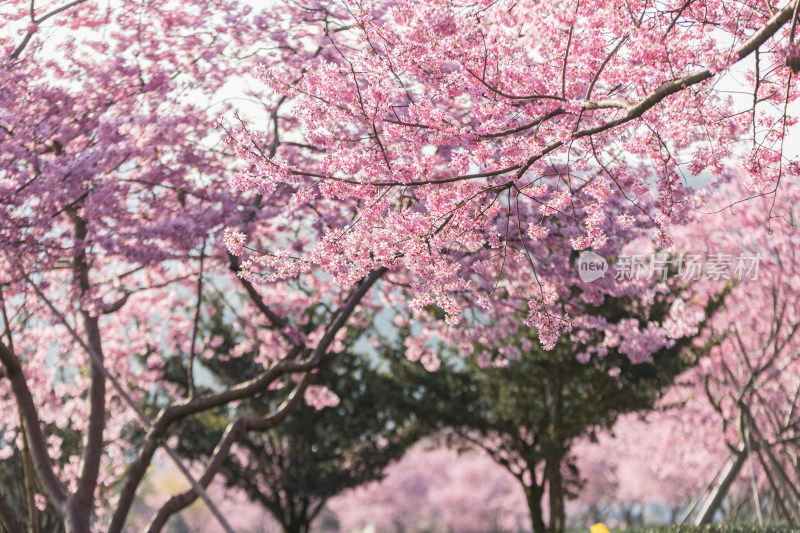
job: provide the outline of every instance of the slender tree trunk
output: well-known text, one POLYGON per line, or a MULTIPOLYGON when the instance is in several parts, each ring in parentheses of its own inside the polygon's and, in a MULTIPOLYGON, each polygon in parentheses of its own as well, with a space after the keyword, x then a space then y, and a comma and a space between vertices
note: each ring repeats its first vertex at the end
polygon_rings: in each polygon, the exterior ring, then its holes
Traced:
POLYGON ((624 523, 626 527, 632 527, 635 522, 633 508, 633 504, 622 508, 622 515, 624 523))
POLYGON ((310 529, 310 523, 307 517, 304 516, 300 517, 294 516, 290 516, 287 524, 284 524, 284 533, 309 533, 310 529))
POLYGON ((733 457, 724 472, 721 479, 713 488, 695 521, 695 525, 704 525, 710 523, 724 498, 744 465, 747 455, 745 447, 743 445, 733 457))
MULTIPOLYGON (((543 492, 542 488, 534 485, 530 487, 526 486, 525 489, 526 499, 530 513, 531 523, 533 533, 547 533, 547 528, 544 521, 542 505, 542 500, 543 492)), ((535 479, 535 478, 532 474, 532 478, 535 479)))
MULTIPOLYGON (((22 434, 23 445, 22 456, 24 483, 28 513, 28 529, 29 533, 39 533, 39 525, 35 500, 35 491, 33 465, 28 444, 27 435, 23 428, 22 434)), ((24 420, 20 412, 20 428, 24 427, 24 420)))
POLYGON ((564 501, 563 478, 561 470, 561 462, 560 459, 548 464, 548 480, 549 520, 549 530, 553 533, 561 533, 565 527, 566 518, 564 501))
POLYGON ((680 506, 671 506, 669 512, 670 510, 670 524, 674 524, 678 522, 680 516, 681 508, 680 506))
POLYGON ((91 530, 90 521, 88 515, 84 512, 75 512, 78 511, 73 503, 76 500, 71 500, 68 504, 67 514, 64 523, 66 533, 92 533, 91 530))
POLYGON ((591 505, 588 513, 591 519, 591 524, 597 523, 602 521, 603 517, 600 511, 599 505, 591 505))
MULTIPOLYGON (((559 455, 547 461, 545 465, 543 485, 546 481, 548 486, 549 514, 549 530, 553 533, 561 533, 565 526, 565 520, 563 478, 561 470, 563 455, 559 455)), ((563 389, 564 385, 564 368, 559 366, 557 372, 557 380, 554 395, 554 409, 551 429, 550 429, 552 441, 561 443, 561 453, 564 454, 563 441, 560 437, 559 433, 562 422, 564 401, 563 389)))
MULTIPOLYGON (((105 376, 100 365, 103 359, 103 352, 98 318, 82 306, 80 310, 86 343, 100 361, 99 365, 91 356, 88 363, 90 382, 87 401, 89 405, 88 423, 84 439, 79 476, 75 492, 67 500, 66 524, 68 533, 90 533, 94 502, 94 492, 97 485, 100 465, 104 449, 103 437, 105 426, 106 407, 105 400, 105 376)), ((90 267, 85 250, 81 249, 73 259, 73 275, 78 284, 81 296, 87 294, 92 289, 89 274, 90 267)), ((88 234, 86 222, 73 211, 68 212, 74 226, 74 237, 79 245, 83 247, 88 234)))

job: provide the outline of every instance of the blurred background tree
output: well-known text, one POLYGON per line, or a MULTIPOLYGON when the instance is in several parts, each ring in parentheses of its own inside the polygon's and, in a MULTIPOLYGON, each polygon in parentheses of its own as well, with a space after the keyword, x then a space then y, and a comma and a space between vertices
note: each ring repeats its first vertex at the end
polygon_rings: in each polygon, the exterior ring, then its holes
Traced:
MULTIPOLYGON (((578 495, 582 482, 571 447, 580 437, 587 436, 594 441, 596 430, 612 427, 621 414, 649 409, 680 373, 696 363, 698 356, 717 340, 707 338, 697 346, 694 339, 702 339, 705 320, 719 308, 723 299, 721 295, 707 303, 704 321, 696 325, 695 333, 652 351, 648 360, 636 364, 615 345, 602 336, 562 337, 553 350, 542 350, 533 329, 522 329, 505 344, 521 346, 519 359, 511 360, 488 347, 475 345, 473 355, 466 358, 445 350, 438 353, 444 364, 440 371, 428 372, 419 364, 407 365, 402 356, 394 358, 393 377, 408 388, 406 400, 429 424, 436 425, 447 434, 451 445, 468 445, 480 447, 516 478, 523 486, 534 532, 561 532, 566 524, 565 500, 578 495), (605 347, 600 356, 596 348, 605 347), (487 350, 491 356, 487 366, 487 350)), ((606 299, 600 306, 585 308, 586 313, 611 324, 635 319, 637 327, 647 328, 648 322, 665 328, 678 293, 672 290, 646 305, 631 298, 606 299)))

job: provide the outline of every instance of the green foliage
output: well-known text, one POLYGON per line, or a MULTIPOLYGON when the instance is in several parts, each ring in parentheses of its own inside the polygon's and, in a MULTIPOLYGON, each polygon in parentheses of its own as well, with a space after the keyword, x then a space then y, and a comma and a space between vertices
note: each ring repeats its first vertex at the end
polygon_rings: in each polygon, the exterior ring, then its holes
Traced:
POLYGON ((314 508, 339 492, 382 477, 383 469, 392 461, 400 458, 405 450, 419 438, 420 432, 401 402, 397 401, 401 394, 395 385, 366 364, 363 358, 345 352, 327 359, 316 375, 315 383, 325 385, 340 397, 340 405, 319 410, 304 405, 297 409, 276 430, 247 439, 243 443, 250 451, 250 461, 227 470, 226 475, 230 484, 246 488, 249 495, 269 508, 281 505, 279 498, 301 500, 314 508), (278 488, 282 494, 270 494, 278 488))
MULTIPOLYGON (((10 446, 15 448, 11 456, 0 462, 0 491, 14 511, 22 526, 29 531, 34 531, 38 529, 41 533, 60 533, 65 531, 65 527, 55 508, 48 501, 42 510, 34 508, 32 513, 29 505, 30 489, 34 494, 43 495, 44 491, 38 478, 33 472, 33 462, 28 463, 30 484, 26 488, 25 455, 21 449, 15 447, 15 443, 0 442, 0 447, 10 446), (34 525, 34 521, 39 525, 34 525)), ((56 463, 59 468, 63 468, 71 457, 79 453, 81 440, 80 432, 69 429, 60 428, 54 424, 50 424, 46 426, 48 434, 56 436, 60 439, 62 454, 56 463)), ((0 532, 5 530, 0 520, 0 532)), ((27 460, 32 461, 32 457, 28 456, 27 460)))
MULTIPOLYGON (((620 414, 649 409, 678 375, 697 361, 693 339, 683 338, 670 347, 656 351, 649 362, 632 363, 626 355, 612 348, 602 358, 594 357, 588 362, 581 362, 577 355, 602 341, 601 335, 582 337, 580 341, 563 337, 551 351, 542 350, 533 331, 522 327, 504 340, 509 346, 532 346, 519 359, 506 361, 495 348, 475 345, 474 354, 489 353, 498 365, 480 368, 475 357, 464 359, 454 354, 440 354, 444 368, 431 374, 418 365, 409 365, 395 359, 393 374, 409 388, 407 400, 425 422, 450 431, 457 441, 481 446, 524 485, 535 531, 560 531, 563 527, 564 499, 576 495, 582 483, 570 449, 574 440, 588 435, 592 439, 599 428, 611 428, 620 414), (542 511, 542 500, 549 492, 549 514, 542 511), (551 524, 546 527, 542 521, 546 513, 551 516, 551 524)), ((606 299, 600 307, 586 307, 585 312, 614 323, 633 318, 645 325, 647 321, 661 322, 666 318, 675 294, 661 294, 646 307, 632 298, 606 299)), ((720 305, 718 298, 709 304, 707 317, 720 305)))
MULTIPOLYGON (((410 401, 418 404, 420 412, 434 417, 441 427, 455 429, 458 434, 476 433, 509 438, 508 447, 515 450, 520 459, 531 464, 553 457, 563 457, 570 442, 601 427, 611 427, 620 414, 652 407, 662 391, 681 372, 690 366, 693 359, 684 352, 690 341, 686 338, 674 346, 654 353, 651 362, 633 364, 625 355, 611 349, 603 358, 584 363, 575 356, 600 338, 590 339, 580 344, 563 337, 553 350, 546 351, 540 348, 531 330, 522 329, 509 338, 509 344, 523 345, 527 343, 534 345, 519 358, 503 365, 479 368, 474 357, 463 360, 454 355, 444 356, 444 367, 440 372, 428 373, 419 365, 394 364, 393 372, 398 380, 409 384, 410 401)), ((595 311, 613 322, 631 316, 635 311, 627 301, 611 301, 595 311)), ((661 320, 669 307, 665 304, 651 308, 650 320, 661 320)), ((476 353, 491 349, 476 345, 476 353)), ((501 360, 500 354, 494 354, 494 360, 501 360)))
MULTIPOLYGON (((14 510, 22 526, 28 530, 32 530, 30 520, 28 500, 25 484, 25 478, 22 453, 17 448, 12 456, 0 463, 0 491, 14 510)), ((33 513, 39 531, 43 533, 61 533, 65 531, 64 526, 55 509, 48 503, 42 512, 38 508, 33 513)), ((33 475, 36 492, 42 494, 42 490, 33 475)), ((0 520, 0 531, 7 531, 0 520)), ((10 445, 1 442, 0 445, 10 445)))
MULTIPOLYGON (((404 386, 378 369, 380 362, 348 351, 327 354, 314 376, 313 384, 327 387, 339 397, 338 406, 318 409, 302 404, 274 429, 261 433, 251 433, 237 443, 238 452, 228 457, 222 470, 227 486, 243 490, 251 500, 264 506, 288 532, 306 531, 329 498, 347 489, 381 478, 385 468, 423 435, 423 427, 416 423, 414 414, 404 400, 404 386)), ((259 416, 275 411, 295 384, 287 377, 279 388, 262 392, 233 409, 219 409, 181 421, 175 427, 179 439, 178 452, 187 457, 202 458, 213 449, 230 420, 240 414, 259 416)), ((224 386, 235 383, 243 373, 257 367, 256 357, 258 346, 238 357, 226 356, 245 338, 227 322, 221 311, 203 320, 201 327, 205 337, 221 339, 212 356, 198 361, 213 375, 213 381, 224 386)), ((170 381, 186 388, 185 357, 169 361, 167 368, 170 381)), ((361 332, 352 332, 344 345, 351 346, 361 332)), ((213 304, 219 311, 221 302, 214 300, 213 304)))

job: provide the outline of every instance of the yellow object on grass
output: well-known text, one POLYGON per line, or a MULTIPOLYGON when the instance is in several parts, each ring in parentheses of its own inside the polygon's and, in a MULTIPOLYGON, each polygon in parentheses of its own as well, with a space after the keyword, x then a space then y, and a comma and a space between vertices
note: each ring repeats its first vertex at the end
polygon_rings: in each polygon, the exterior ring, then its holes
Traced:
POLYGON ((609 533, 609 531, 603 522, 592 525, 590 528, 590 533, 609 533))

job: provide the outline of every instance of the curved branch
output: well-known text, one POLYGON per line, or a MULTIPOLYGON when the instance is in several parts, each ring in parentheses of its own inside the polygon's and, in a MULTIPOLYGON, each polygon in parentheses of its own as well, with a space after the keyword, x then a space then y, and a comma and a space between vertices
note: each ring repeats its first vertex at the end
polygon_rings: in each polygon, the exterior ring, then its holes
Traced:
MULTIPOLYGON (((239 417, 229 424, 213 453, 210 461, 198 482, 203 488, 207 488, 211 481, 223 466, 233 444, 244 431, 253 430, 264 431, 281 423, 299 404, 303 397, 304 392, 311 380, 311 373, 307 372, 286 399, 275 412, 265 417, 239 417)), ((182 493, 171 497, 159 510, 148 526, 147 533, 159 533, 172 515, 191 505, 198 496, 198 492, 192 488, 182 493)))
MULTIPOLYGON (((207 488, 211 481, 223 464, 224 460, 229 454, 231 447, 242 431, 243 423, 242 419, 237 419, 229 424, 214 452, 210 463, 198 482, 203 488, 207 488)), ((161 507, 146 529, 148 533, 160 532, 171 516, 189 505, 196 499, 199 493, 193 488, 181 494, 173 496, 161 507)))
POLYGON ((316 367, 319 363, 338 332, 344 325, 363 298, 379 279, 389 270, 385 267, 381 267, 369 273, 350 296, 329 324, 325 334, 319 342, 313 353, 309 358, 301 360, 295 360, 305 348, 301 347, 294 347, 285 358, 279 361, 260 375, 247 381, 242 382, 226 390, 178 403, 165 409, 164 416, 168 419, 174 420, 204 410, 220 406, 246 397, 260 391, 276 378, 288 373, 297 373, 307 371, 316 367))
MULTIPOLYGON (((60 13, 75 6, 85 2, 87 0, 74 0, 68 4, 53 10, 38 19, 33 19, 33 13, 31 13, 32 22, 35 24, 39 24, 60 13)), ((23 39, 13 52, 8 56, 8 60, 13 61, 19 57, 31 39, 36 30, 32 31, 27 31, 25 36, 23 39)))
MULTIPOLYGON (((263 390, 276 379, 286 374, 307 371, 318 366, 336 334, 344 325, 356 307, 374 285, 387 271, 386 267, 373 270, 362 282, 335 316, 311 357, 303 360, 296 360, 305 349, 301 346, 294 347, 287 356, 259 375, 224 391, 191 399, 164 408, 151 425, 140 453, 132 464, 128 471, 108 533, 120 533, 132 504, 138 487, 157 449, 171 424, 180 419, 193 414, 251 396, 263 390)), ((248 429, 260 429, 266 422, 248 418, 248 429)), ((289 409, 280 421, 288 415, 289 409)))
POLYGON ((145 436, 143 444, 136 458, 127 470, 124 483, 119 496, 118 502, 108 529, 108 533, 121 533, 140 484, 152 460, 153 456, 160 445, 163 437, 167 431, 169 424, 164 417, 163 409, 145 436))
MULTIPOLYGON (((713 77, 717 72, 707 67, 681 78, 670 81, 663 84, 637 103, 633 104, 621 99, 609 99, 596 102, 584 101, 580 105, 585 109, 618 108, 628 110, 623 116, 600 125, 572 132, 567 140, 555 140, 547 145, 537 154, 530 156, 526 162, 497 170, 465 175, 440 178, 435 178, 408 183, 397 181, 386 181, 366 182, 292 170, 292 174, 333 180, 356 185, 370 185, 383 187, 400 186, 417 186, 448 183, 467 180, 498 176, 514 171, 518 179, 537 161, 573 140, 603 132, 639 118, 646 112, 669 96, 713 77)), ((773 16, 756 32, 734 52, 738 57, 735 62, 741 61, 755 51, 791 19, 795 4, 791 2, 773 16)))
MULTIPOLYGON (((240 417, 230 423, 214 452, 205 471, 198 483, 204 488, 212 481, 217 472, 221 469, 233 443, 243 431, 265 431, 279 424, 300 404, 304 392, 313 377, 308 370, 286 399, 275 412, 265 417, 240 417)), ((307 365, 309 370, 318 366, 338 332, 346 323, 355 308, 377 281, 388 270, 384 267, 371 272, 350 296, 345 304, 334 317, 311 357, 304 361, 296 362, 288 366, 307 365)), ((147 533, 159 533, 171 516, 191 504, 199 495, 193 487, 179 495, 174 496, 163 505, 147 528, 147 533)), ((291 361, 284 360, 273 366, 270 370, 291 361)), ((196 404, 197 402, 190 402, 186 405, 196 404)), ((206 398, 211 398, 220 395, 214 395, 206 398)))
POLYGON ((4 366, 6 377, 11 381, 11 387, 24 422, 23 429, 26 433, 32 456, 34 467, 48 499, 62 518, 64 516, 66 500, 65 490, 53 470, 47 450, 46 440, 43 435, 36 405, 27 384, 22 368, 18 359, 2 341, 0 341, 0 361, 4 366))

